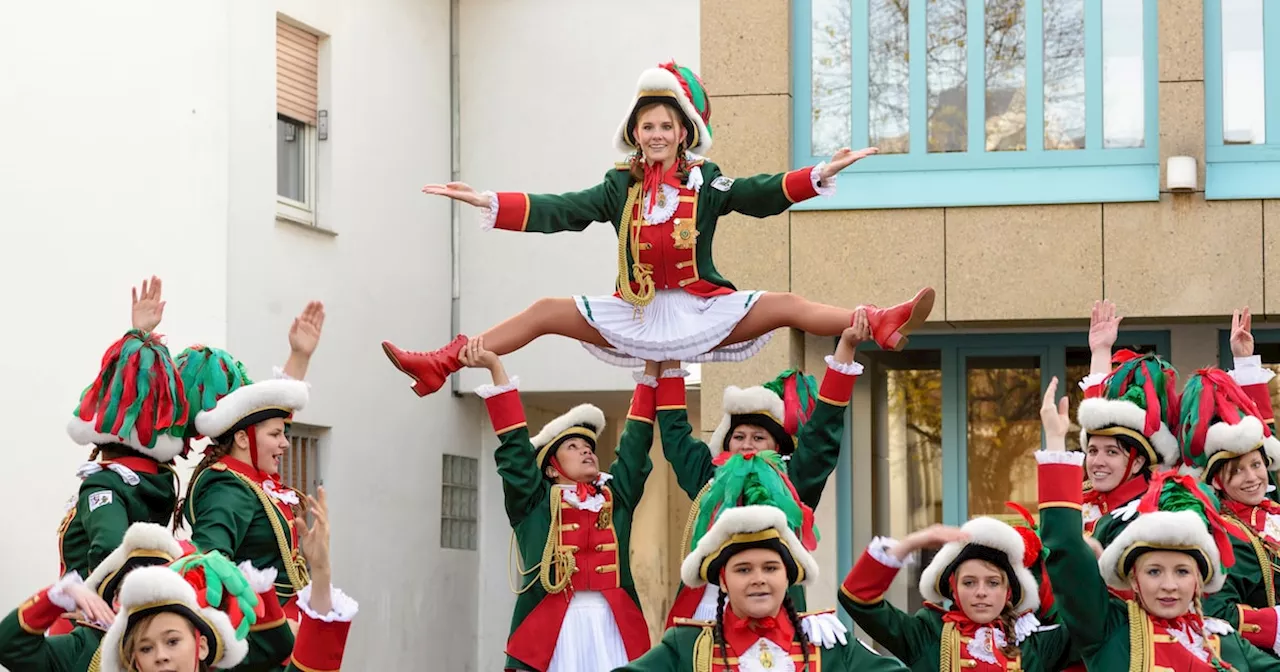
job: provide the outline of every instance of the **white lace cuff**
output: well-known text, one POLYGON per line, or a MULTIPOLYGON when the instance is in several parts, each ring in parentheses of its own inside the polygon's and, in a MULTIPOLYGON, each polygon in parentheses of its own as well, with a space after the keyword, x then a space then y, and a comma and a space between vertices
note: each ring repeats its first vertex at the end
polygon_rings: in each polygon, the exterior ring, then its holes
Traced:
POLYGON ((898 541, 888 537, 875 537, 867 547, 867 552, 874 560, 887 567, 897 569, 901 569, 905 564, 892 555, 890 551, 898 545, 898 541))
POLYGON ((481 208, 481 228, 485 231, 491 230, 495 227, 499 209, 499 202, 496 193, 491 191, 485 191, 481 195, 488 197, 490 206, 481 208))
POLYGON ((1082 452, 1069 450, 1061 451, 1052 451, 1036 450, 1035 455, 1036 459, 1039 464, 1065 464, 1078 466, 1082 466, 1086 455, 1082 452))
POLYGON ((326 614, 322 615, 315 612, 311 607, 312 584, 308 584, 298 594, 297 602, 299 609, 312 619, 327 622, 351 622, 357 614, 359 606, 357 601, 343 593, 340 589, 330 586, 330 592, 331 610, 326 614))
POLYGON ((813 167, 810 174, 810 178, 814 189, 819 196, 826 197, 832 196, 836 193, 837 181, 837 176, 834 175, 826 180, 822 180, 821 175, 822 170, 826 165, 825 161, 813 167))
POLYGON ((1239 385, 1244 386, 1263 383, 1268 383, 1276 374, 1263 366, 1259 354, 1254 356, 1234 358, 1234 367, 1230 374, 1239 385))
POLYGON ((657 387, 658 382, 656 377, 647 374, 642 371, 633 372, 633 378, 637 384, 644 385, 648 387, 655 388, 657 387))
POLYGON ((1092 387, 1105 381, 1108 374, 1104 373, 1090 373, 1080 380, 1078 384, 1081 390, 1087 390, 1092 387))
POLYGON ((254 567, 251 561, 247 560, 236 566, 245 577, 249 584, 252 591, 256 594, 261 594, 274 589, 274 584, 279 571, 272 567, 268 567, 260 569, 254 567))
POLYGON ((73 586, 85 585, 78 572, 73 571, 64 576, 49 589, 47 593, 47 598, 55 605, 67 612, 72 612, 76 610, 77 606, 74 599, 64 591, 73 586))
POLYGON ((857 362, 843 363, 836 360, 833 355, 827 355, 824 360, 828 367, 833 370, 845 375, 856 376, 861 375, 864 370, 864 366, 857 362))
POLYGON ((505 385, 484 384, 479 386, 475 389, 475 393, 482 398, 486 399, 497 396, 501 394, 519 389, 519 376, 509 376, 509 382, 505 385))
POLYGON ((690 372, 682 368, 677 368, 675 369, 669 369, 662 371, 660 377, 663 378, 685 378, 689 376, 690 372))

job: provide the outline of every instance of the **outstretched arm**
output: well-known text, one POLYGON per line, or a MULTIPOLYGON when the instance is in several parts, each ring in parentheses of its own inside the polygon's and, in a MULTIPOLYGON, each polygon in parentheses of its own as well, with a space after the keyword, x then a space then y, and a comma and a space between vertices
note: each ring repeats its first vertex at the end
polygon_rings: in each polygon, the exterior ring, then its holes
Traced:
POLYGON ((620 502, 632 510, 637 507, 643 495, 645 483, 652 470, 653 464, 650 454, 654 436, 654 425, 656 410, 656 392, 659 363, 649 362, 634 391, 625 427, 619 440, 616 460, 609 470, 613 479, 610 485, 620 502))
POLYGON ((664 362, 658 383, 657 392, 657 418, 664 456, 675 472, 678 484, 691 500, 696 501, 700 492, 716 473, 708 445, 694 437, 687 413, 684 371, 677 368, 679 362, 664 362))
POLYGON ((834 194, 836 175, 854 162, 878 152, 877 148, 867 148, 855 152, 847 148, 841 148, 828 162, 779 174, 764 174, 745 178, 731 179, 723 176, 713 179, 710 186, 714 189, 727 192, 719 213, 737 212, 754 217, 766 217, 781 213, 793 204, 821 195, 834 194))
POLYGON ((561 194, 529 194, 518 192, 478 192, 469 185, 459 182, 427 185, 421 189, 424 193, 449 197, 482 209, 482 224, 485 229, 496 228, 505 230, 550 233, 565 231, 581 231, 594 222, 607 222, 619 214, 622 206, 616 182, 610 179, 612 170, 599 185, 580 191, 561 194))
POLYGON ((284 375, 295 380, 304 380, 308 369, 310 360, 318 344, 322 331, 325 315, 323 303, 316 301, 310 301, 299 316, 293 320, 289 333, 290 355, 283 370, 284 375))
POLYGON ((86 588, 78 575, 73 573, 31 597, 0 622, 0 665, 12 672, 59 672, 72 670, 88 644, 83 632, 51 637, 46 637, 44 632, 66 613, 80 610, 87 619, 109 625, 114 618, 112 611, 94 592, 86 588))
POLYGON ((837 465, 844 431, 846 413, 856 378, 862 371, 862 366, 853 360, 858 342, 870 339, 870 333, 865 310, 860 309, 855 312, 853 324, 843 332, 833 356, 826 357, 828 367, 821 384, 813 413, 797 434, 795 451, 788 463, 788 474, 801 500, 813 509, 817 507, 828 478, 837 465))
POLYGON ((504 504, 511 526, 516 526, 539 504, 545 506, 547 483, 538 467, 531 442, 524 410, 518 391, 519 381, 508 376, 498 356, 484 347, 483 338, 476 338, 467 343, 459 355, 460 361, 469 368, 486 368, 491 372, 492 384, 479 387, 475 392, 485 400, 494 430, 501 442, 495 453, 499 473, 503 481, 504 504))

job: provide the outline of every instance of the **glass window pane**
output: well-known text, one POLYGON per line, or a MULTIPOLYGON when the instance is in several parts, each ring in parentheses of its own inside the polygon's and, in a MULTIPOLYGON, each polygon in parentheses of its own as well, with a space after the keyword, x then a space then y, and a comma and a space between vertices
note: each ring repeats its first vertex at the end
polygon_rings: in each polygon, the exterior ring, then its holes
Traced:
POLYGON ((847 0, 812 0, 812 115, 811 144, 813 154, 818 156, 829 155, 851 143, 851 32, 852 28, 851 3, 847 0))
POLYGON ((277 167, 278 195, 300 202, 305 202, 305 127, 301 124, 278 115, 277 130, 277 167))
POLYGON ((1223 141, 1227 144, 1261 144, 1265 142, 1265 104, 1263 26, 1263 0, 1221 0, 1222 20, 1222 93, 1223 141))
POLYGON ((869 59, 869 132, 870 144, 879 148, 881 154, 908 153, 910 140, 909 36, 909 0, 871 0, 869 4, 868 35, 869 59))
POLYGON ((1038 356, 966 357, 967 439, 966 444, 969 493, 968 513, 970 517, 988 515, 1013 520, 1017 515, 1005 506, 1005 501, 1014 501, 1035 510, 1038 504, 1036 465, 1033 455, 1040 446, 1041 429, 1039 411, 1042 399, 1040 362, 1038 356))
POLYGON ((1143 0, 1108 0, 1102 3, 1103 24, 1103 143, 1105 148, 1131 148, 1144 146, 1145 138, 1144 115, 1144 90, 1143 0))
POLYGON ((965 0, 933 0, 927 4, 926 16, 927 30, 926 63, 928 107, 928 152, 967 152, 967 17, 965 0))
POLYGON ((985 134, 987 151, 1014 151, 1026 149, 1026 61, 1025 0, 985 0, 984 9, 986 31, 985 40, 985 134))
POLYGON ((1085 61, 1084 38, 1084 0, 1044 0, 1043 16, 1044 118, 1044 150, 1083 149, 1085 144, 1085 61))

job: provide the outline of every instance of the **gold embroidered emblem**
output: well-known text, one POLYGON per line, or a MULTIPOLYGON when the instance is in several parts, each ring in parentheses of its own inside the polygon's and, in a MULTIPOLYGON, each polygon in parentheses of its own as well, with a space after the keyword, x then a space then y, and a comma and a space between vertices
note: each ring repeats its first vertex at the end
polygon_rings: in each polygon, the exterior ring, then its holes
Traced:
POLYGON ((774 661, 771 653, 766 642, 761 641, 760 646, 761 655, 760 658, 761 664, 767 669, 772 669, 774 661))
POLYGON ((672 238, 676 249, 691 249, 695 247, 698 234, 696 227, 696 222, 691 219, 682 219, 676 218, 673 222, 672 238))

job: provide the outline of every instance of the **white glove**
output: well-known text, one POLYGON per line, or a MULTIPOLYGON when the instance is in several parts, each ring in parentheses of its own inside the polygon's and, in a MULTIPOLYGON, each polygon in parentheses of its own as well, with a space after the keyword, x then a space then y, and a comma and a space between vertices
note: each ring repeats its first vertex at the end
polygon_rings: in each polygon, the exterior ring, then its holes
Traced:
POLYGON ((1124 521, 1129 521, 1138 515, 1138 506, 1140 500, 1136 499, 1121 507, 1116 509, 1111 512, 1112 517, 1124 521))
POLYGON ((838 643, 842 645, 847 644, 847 628, 833 612, 823 612, 805 616, 802 620, 802 627, 810 642, 830 650, 838 643))

